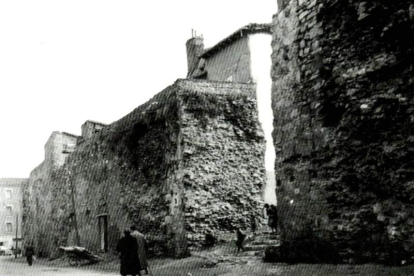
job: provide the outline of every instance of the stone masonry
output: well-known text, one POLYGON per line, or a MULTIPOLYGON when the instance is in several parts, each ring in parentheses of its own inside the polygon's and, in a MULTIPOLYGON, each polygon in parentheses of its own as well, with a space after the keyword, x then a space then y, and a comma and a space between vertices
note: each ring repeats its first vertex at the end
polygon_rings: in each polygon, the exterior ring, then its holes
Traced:
MULTIPOLYGON (((167 88, 123 118, 107 126, 78 145, 66 160, 65 164, 54 172, 51 179, 49 203, 51 210, 49 218, 51 227, 47 240, 51 245, 45 255, 56 256, 58 246, 78 244, 94 251, 112 251, 124 228, 136 224, 149 240, 150 250, 154 254, 163 253, 175 256, 183 256, 189 253, 189 247, 200 246, 207 230, 211 230, 217 237, 224 236, 238 227, 248 228, 252 217, 257 216, 262 208, 261 191, 265 181, 264 154, 265 147, 263 134, 258 121, 255 97, 255 86, 251 84, 239 84, 194 80, 178 80, 175 84, 167 88), (102 217, 107 220, 102 224, 102 217)), ((33 202, 28 202, 30 216, 34 216, 33 202)), ((37 234, 26 232, 29 237, 37 234)))
POLYGON ((53 198, 52 192, 54 183, 52 178, 56 170, 62 166, 71 152, 75 149, 78 137, 69 133, 53 131, 45 146, 45 160, 31 172, 28 180, 22 185, 23 205, 22 232, 25 242, 32 242, 40 256, 54 249, 52 243, 49 243, 48 237, 53 227, 52 223, 53 211, 50 203, 53 198))
POLYGON ((282 253, 285 259, 305 261, 360 262, 372 261, 399 264, 414 261, 414 157, 414 39, 414 4, 409 0, 395 1, 292 0, 279 2, 283 8, 274 17, 273 51, 272 60, 274 127, 274 141, 276 148, 277 194, 282 236, 282 253))

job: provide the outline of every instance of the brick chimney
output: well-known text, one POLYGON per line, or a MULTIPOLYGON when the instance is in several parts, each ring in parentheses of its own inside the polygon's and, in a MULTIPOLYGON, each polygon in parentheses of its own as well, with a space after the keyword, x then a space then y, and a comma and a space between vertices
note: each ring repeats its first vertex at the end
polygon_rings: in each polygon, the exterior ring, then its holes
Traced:
POLYGON ((186 42, 187 54, 188 72, 187 76, 190 76, 193 71, 197 68, 199 57, 204 51, 203 37, 198 36, 194 36, 186 42))

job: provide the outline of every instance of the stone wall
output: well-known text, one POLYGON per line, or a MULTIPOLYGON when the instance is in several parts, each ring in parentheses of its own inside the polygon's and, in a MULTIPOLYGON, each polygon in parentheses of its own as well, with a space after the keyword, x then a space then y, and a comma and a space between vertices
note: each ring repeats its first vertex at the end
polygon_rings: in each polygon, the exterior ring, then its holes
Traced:
POLYGON ((265 141, 257 116, 254 86, 238 84, 215 84, 220 86, 208 86, 202 83, 195 83, 187 82, 186 90, 197 92, 202 84, 203 91, 198 93, 183 94, 181 98, 183 111, 181 119, 181 133, 183 156, 183 178, 185 202, 185 210, 187 237, 190 245, 199 245, 204 238, 206 231, 211 230, 216 237, 224 237, 231 231, 239 227, 249 231, 252 218, 261 215, 262 205, 262 191, 266 179, 264 161, 265 141), (231 91, 235 88, 240 89, 249 86, 250 98, 231 91), (226 92, 222 94, 217 94, 216 90, 226 92))
POLYGON ((414 124, 413 74, 414 44, 412 38, 414 22, 414 5, 408 0, 389 3, 385 1, 297 0, 281 3, 286 6, 274 16, 273 52, 272 57, 273 65, 272 74, 273 82, 274 138, 276 149, 277 193, 285 258, 292 260, 347 262, 375 261, 401 264, 413 261, 414 247, 414 184, 413 180, 414 124))
POLYGON ((22 186, 23 200, 23 212, 22 227, 24 240, 27 242, 33 242, 39 256, 46 255, 52 250, 54 245, 49 242, 48 237, 52 229, 53 223, 52 219, 53 213, 51 202, 53 197, 51 192, 54 186, 52 178, 56 170, 64 164, 66 159, 76 146, 77 140, 77 136, 62 132, 55 131, 51 135, 45 145, 45 160, 31 172, 28 181, 22 186))
POLYGON ((88 139, 100 131, 106 126, 105 124, 89 120, 88 119, 81 127, 81 135, 83 139, 88 139))
POLYGON ((188 246, 197 246, 201 244, 207 229, 220 233, 228 233, 238 227, 248 228, 250 220, 262 207, 260 193, 265 181, 264 159, 264 138, 257 119, 254 85, 180 80, 123 118, 78 145, 62 167, 52 175, 53 187, 51 191, 52 227, 48 239, 55 249, 60 245, 79 244, 95 251, 107 250, 112 251, 124 228, 135 224, 148 238, 151 252, 180 256, 188 254, 188 246), (100 221, 104 216, 107 220, 107 233, 104 238, 100 221), (101 245, 103 238, 108 242, 105 246, 101 245))

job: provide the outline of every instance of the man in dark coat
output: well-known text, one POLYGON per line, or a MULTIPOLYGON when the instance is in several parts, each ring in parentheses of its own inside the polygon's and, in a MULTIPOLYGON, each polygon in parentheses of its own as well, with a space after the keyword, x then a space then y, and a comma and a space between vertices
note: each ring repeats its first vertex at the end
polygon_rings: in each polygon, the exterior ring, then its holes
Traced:
POLYGON ((276 233, 277 235, 278 223, 278 213, 277 208, 276 206, 272 204, 269 209, 271 210, 271 220, 270 227, 272 228, 272 232, 276 233))
POLYGON ((277 209, 275 205, 273 205, 265 204, 264 207, 266 211, 266 214, 268 218, 268 224, 271 229, 272 233, 277 233, 277 218, 278 220, 277 209))
POLYGON ((131 275, 133 276, 140 275, 140 264, 138 256, 138 244, 136 238, 132 237, 129 229, 124 230, 124 237, 121 238, 117 245, 116 250, 121 253, 120 256, 121 267, 120 268, 120 273, 122 276, 131 275))
POLYGON ((35 253, 34 251, 34 247, 33 247, 32 243, 30 243, 26 246, 25 251, 26 260, 27 260, 29 266, 31 266, 33 262, 33 257, 35 253))
POLYGON ((245 242, 246 235, 239 229, 237 229, 236 234, 236 239, 237 253, 241 252, 240 251, 240 250, 245 251, 245 248, 243 246, 244 240, 245 242))
POLYGON ((148 246, 147 242, 143 234, 139 232, 137 227, 134 225, 130 227, 131 231, 131 236, 135 238, 137 240, 138 246, 138 256, 141 270, 145 270, 146 273, 148 276, 149 272, 148 270, 149 266, 147 258, 148 246))

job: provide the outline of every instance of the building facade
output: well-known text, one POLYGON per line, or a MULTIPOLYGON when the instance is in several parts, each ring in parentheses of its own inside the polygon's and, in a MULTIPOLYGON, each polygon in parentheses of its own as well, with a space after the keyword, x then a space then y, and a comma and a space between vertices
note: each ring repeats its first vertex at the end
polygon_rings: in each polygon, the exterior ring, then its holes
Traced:
POLYGON ((16 237, 17 239, 17 246, 21 248, 21 237, 22 209, 22 185, 29 180, 25 178, 0 178, 0 246, 4 246, 8 248, 16 248, 16 237))

